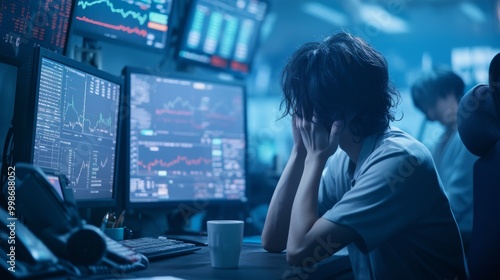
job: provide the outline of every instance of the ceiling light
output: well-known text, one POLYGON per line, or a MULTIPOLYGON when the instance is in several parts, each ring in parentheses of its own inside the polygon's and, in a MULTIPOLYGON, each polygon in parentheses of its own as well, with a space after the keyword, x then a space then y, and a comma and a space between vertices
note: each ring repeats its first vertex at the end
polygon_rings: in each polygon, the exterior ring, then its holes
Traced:
POLYGON ((368 5, 362 4, 359 8, 359 13, 360 17, 365 23, 370 25, 378 29, 383 32, 388 33, 404 33, 408 32, 408 25, 406 21, 396 16, 391 14, 387 11, 381 7, 377 5, 368 5))
POLYGON ((486 17, 483 11, 476 5, 472 3, 468 2, 462 2, 459 7, 463 13, 471 19, 477 22, 485 22, 486 18, 486 17))
POLYGON ((308 2, 302 5, 302 10, 306 13, 310 15, 332 24, 335 25, 343 25, 347 24, 347 17, 343 14, 329 7, 319 3, 315 2, 308 2))

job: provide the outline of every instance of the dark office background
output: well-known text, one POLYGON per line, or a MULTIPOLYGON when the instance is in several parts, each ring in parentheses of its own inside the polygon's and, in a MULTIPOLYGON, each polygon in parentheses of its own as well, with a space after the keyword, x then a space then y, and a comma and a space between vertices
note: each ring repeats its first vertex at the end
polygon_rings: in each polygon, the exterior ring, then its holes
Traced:
MULTIPOLYGON (((413 107, 408 89, 416 74, 433 66, 442 64, 451 66, 466 81, 466 90, 478 83, 487 83, 489 61, 500 49, 500 0, 351 0, 345 1, 323 0, 269 0, 269 9, 261 30, 260 40, 250 74, 245 79, 247 87, 248 139, 250 204, 249 219, 258 233, 275 182, 287 159, 292 143, 288 118, 278 120, 281 94, 278 84, 278 78, 282 67, 289 56, 298 46, 308 41, 319 40, 337 31, 344 30, 362 37, 385 55, 388 62, 391 78, 402 94, 402 102, 397 109, 400 120, 394 124, 417 137, 425 144, 432 145, 439 134, 439 128, 434 124, 425 122, 423 116, 413 107)), ((96 59, 101 69, 118 76, 125 65, 143 67, 163 72, 173 71, 179 68, 171 48, 167 53, 154 53, 126 46, 98 41, 97 46, 100 51, 96 59)), ((2 147, 13 112, 16 72, 15 67, 0 63, 0 143, 2 147)), ((83 45, 82 37, 70 34, 67 56, 80 60, 78 49, 83 45)), ((231 80, 230 75, 199 67, 190 66, 182 70, 201 75, 212 75, 231 80)), ((180 28, 185 5, 177 5, 178 13, 174 19, 174 28, 180 28)), ((162 228, 163 221, 160 217, 153 225, 162 228)), ((200 224, 193 223, 191 227, 196 231, 200 224)))

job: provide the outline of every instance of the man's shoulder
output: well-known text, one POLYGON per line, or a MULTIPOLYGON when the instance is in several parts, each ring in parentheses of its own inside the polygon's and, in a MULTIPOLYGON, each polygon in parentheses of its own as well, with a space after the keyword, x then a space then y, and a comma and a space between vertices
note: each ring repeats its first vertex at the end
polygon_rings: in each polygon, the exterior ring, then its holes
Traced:
POLYGON ((410 150, 414 149, 423 150, 429 152, 426 146, 414 137, 408 133, 396 127, 392 127, 386 131, 381 139, 381 145, 391 146, 397 148, 401 148, 405 150, 410 150))
POLYGON ((379 138, 377 147, 374 151, 372 157, 381 157, 388 158, 386 157, 405 158, 410 157, 418 159, 420 161, 424 161, 431 160, 432 156, 428 148, 423 144, 411 135, 404 131, 396 127, 391 127, 379 138))

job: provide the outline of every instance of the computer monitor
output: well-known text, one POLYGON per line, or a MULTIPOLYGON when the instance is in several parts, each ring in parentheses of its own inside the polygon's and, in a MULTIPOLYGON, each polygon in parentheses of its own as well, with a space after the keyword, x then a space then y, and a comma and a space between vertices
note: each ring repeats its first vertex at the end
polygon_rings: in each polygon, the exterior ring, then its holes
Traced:
POLYGON ((16 58, 23 60, 31 59, 32 50, 34 45, 38 45, 64 55, 67 43, 68 32, 73 0, 2 0, 0 3, 0 55, 4 55, 15 59, 16 58))
POLYGON ((156 0, 152 1, 136 0, 127 1, 111 0, 103 0, 101 1, 76 1, 73 18, 72 27, 73 32, 90 39, 100 40, 153 50, 164 51, 168 45, 170 30, 170 19, 174 0, 156 0))
POLYGON ((27 162, 39 167, 44 171, 63 174, 69 179, 67 187, 73 189, 74 197, 79 207, 111 206, 116 204, 116 166, 118 146, 118 125, 122 82, 120 78, 42 48, 36 47, 30 76, 18 76, 20 83, 29 83, 29 89, 16 93, 14 117, 14 162, 27 162))
POLYGON ((190 6, 178 50, 178 57, 180 61, 195 63, 238 75, 244 75, 249 72, 258 42, 261 25, 266 13, 268 3, 261 0, 193 0, 190 6))
POLYGON ((142 69, 125 68, 125 94, 130 113, 126 135, 128 140, 124 153, 129 155, 126 207, 140 207, 147 208, 159 206, 169 206, 178 207, 181 202, 187 202, 191 207, 209 202, 214 205, 243 203, 247 201, 246 190, 246 118, 245 87, 240 83, 225 82, 218 80, 206 80, 201 78, 174 74, 169 75, 150 72, 142 69))

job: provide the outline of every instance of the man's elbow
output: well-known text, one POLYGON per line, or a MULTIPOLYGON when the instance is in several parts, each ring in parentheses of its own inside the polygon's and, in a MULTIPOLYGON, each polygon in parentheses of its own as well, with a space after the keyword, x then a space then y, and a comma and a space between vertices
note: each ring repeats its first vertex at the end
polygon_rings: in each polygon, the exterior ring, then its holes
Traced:
POLYGON ((329 257, 333 251, 329 252, 325 251, 323 247, 317 246, 314 250, 306 248, 307 247, 292 248, 291 249, 289 245, 286 250, 286 257, 287 263, 293 266, 309 266, 319 262, 329 257))
POLYGON ((304 260, 303 252, 302 254, 300 251, 296 251, 287 249, 286 257, 287 263, 293 266, 300 266, 303 264, 304 260))
POLYGON ((273 242, 269 240, 263 238, 262 241, 262 248, 271 253, 279 253, 285 250, 285 248, 283 245, 276 243, 278 242, 273 242))
POLYGON ((286 254, 286 260, 288 264, 293 266, 297 266, 301 263, 300 262, 297 255, 290 254, 288 251, 286 254))

